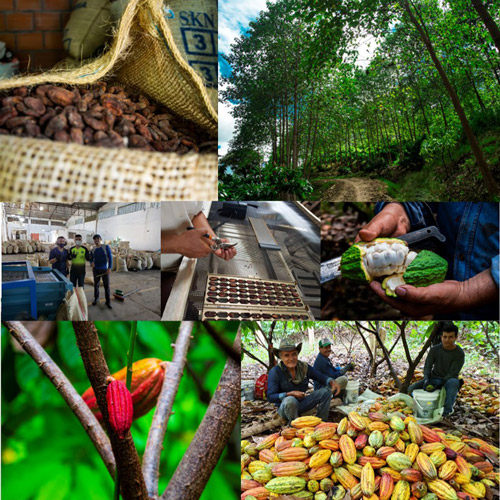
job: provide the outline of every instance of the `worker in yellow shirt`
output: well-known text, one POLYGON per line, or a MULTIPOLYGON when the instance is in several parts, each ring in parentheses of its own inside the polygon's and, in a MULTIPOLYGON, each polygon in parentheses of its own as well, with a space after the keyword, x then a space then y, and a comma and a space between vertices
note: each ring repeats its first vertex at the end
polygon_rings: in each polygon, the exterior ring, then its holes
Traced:
POLYGON ((92 261, 92 254, 82 243, 82 236, 78 233, 75 237, 75 245, 69 251, 68 259, 71 261, 70 280, 75 287, 77 286, 84 287, 85 271, 86 261, 92 261))

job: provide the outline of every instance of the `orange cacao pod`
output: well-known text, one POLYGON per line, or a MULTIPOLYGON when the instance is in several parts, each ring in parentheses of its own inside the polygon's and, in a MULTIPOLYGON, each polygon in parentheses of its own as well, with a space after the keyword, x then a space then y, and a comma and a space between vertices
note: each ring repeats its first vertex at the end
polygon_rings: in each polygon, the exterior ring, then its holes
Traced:
MULTIPOLYGON (((169 363, 156 358, 146 358, 133 363, 132 370, 131 392, 133 405, 133 418, 134 420, 148 413, 156 404, 164 379, 164 375, 169 363)), ((92 411, 98 420, 102 422, 102 414, 97 404, 96 398, 92 386, 83 393, 82 398, 92 411)), ((111 376, 116 380, 126 382, 126 366, 111 376)))
POLYGON ((363 456, 358 458, 358 463, 362 466, 366 465, 366 463, 370 463, 373 468, 375 469, 379 469, 384 466, 386 465, 386 461, 383 459, 377 457, 363 456))
POLYGON ((304 448, 298 447, 291 447, 277 453, 277 456, 280 461, 301 461, 305 459, 309 456, 308 450, 304 448))
POLYGON ((311 479, 319 481, 331 475, 333 471, 333 467, 328 463, 326 463, 318 467, 314 467, 310 469, 308 475, 309 479, 311 479))
POLYGON ((257 487, 255 488, 249 489, 242 493, 241 498, 241 500, 243 500, 248 496, 252 496, 256 498, 258 500, 267 500, 269 497, 270 493, 266 488, 262 487, 257 487))
POLYGON ((417 464, 424 477, 428 480, 432 480, 437 478, 437 472, 435 467, 433 463, 430 459, 429 456, 424 453, 420 452, 417 456, 416 461, 417 464))
POLYGON ((253 488, 257 488, 261 486, 261 485, 258 481, 245 479, 242 479, 241 482, 241 491, 246 491, 253 488))
POLYGON ((388 500, 392 495, 393 490, 394 486, 394 481, 392 477, 388 473, 383 473, 381 477, 379 488, 379 496, 380 500, 388 500))
POLYGON ((422 432, 423 436, 423 438, 426 443, 439 442, 441 441, 441 438, 439 434, 433 430, 424 425, 420 425, 420 428, 422 432))
POLYGON ((422 481, 422 473, 412 468, 406 468, 408 469, 403 469, 400 473, 403 480, 407 481, 412 483, 422 481))
POLYGON ((448 483, 439 479, 431 480, 427 484, 429 490, 437 495, 439 499, 444 500, 458 500, 456 492, 448 483))
POLYGON ((448 481, 453 478, 457 470, 457 464, 453 461, 446 461, 439 469, 438 477, 444 481, 448 481))
POLYGON ((355 486, 358 482, 357 478, 350 473, 346 468, 342 467, 337 467, 339 468, 335 468, 335 474, 338 481, 346 490, 349 490, 355 486))
POLYGON ((354 464, 357 458, 355 445, 353 440, 348 436, 344 434, 341 437, 339 441, 339 446, 343 456, 344 461, 349 464, 354 464))
POLYGON ((297 461, 298 462, 276 462, 272 464, 271 469, 273 475, 278 477, 283 476, 299 476, 304 473, 307 469, 307 465, 305 463, 297 461))
POLYGON ((117 434, 120 439, 123 439, 130 428, 132 424, 133 414, 133 408, 132 397, 124 382, 114 379, 108 384, 106 394, 107 406, 109 418, 109 423, 111 427, 117 434))

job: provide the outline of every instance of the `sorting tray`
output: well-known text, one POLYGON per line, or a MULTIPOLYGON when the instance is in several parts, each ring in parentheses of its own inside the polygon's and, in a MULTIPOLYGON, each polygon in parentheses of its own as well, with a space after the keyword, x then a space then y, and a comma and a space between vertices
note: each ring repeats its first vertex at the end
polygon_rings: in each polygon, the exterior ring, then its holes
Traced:
POLYGON ((254 278, 244 278, 240 276, 230 276, 215 274, 208 274, 202 313, 202 320, 219 319, 275 320, 279 319, 308 320, 313 319, 309 308, 304 302, 296 282, 292 282, 254 278))

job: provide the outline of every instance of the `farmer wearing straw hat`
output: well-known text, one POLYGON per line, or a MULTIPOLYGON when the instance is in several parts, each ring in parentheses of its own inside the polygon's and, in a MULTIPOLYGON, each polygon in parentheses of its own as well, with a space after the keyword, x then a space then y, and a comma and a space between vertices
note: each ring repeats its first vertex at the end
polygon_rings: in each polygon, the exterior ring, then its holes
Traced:
MULTIPOLYGON (((326 338, 319 340, 319 352, 313 366, 317 371, 328 377, 331 377, 341 388, 340 396, 341 398, 347 385, 348 379, 345 375, 348 371, 352 371, 355 366, 351 363, 347 364, 343 369, 338 366, 334 366, 329 357, 331 354, 331 341, 326 338)), ((325 386, 319 382, 315 381, 314 384, 314 389, 317 390, 325 386)))
POLYGON ((341 388, 333 378, 323 375, 305 362, 297 360, 302 347, 302 343, 295 345, 283 340, 278 348, 273 348, 274 353, 280 360, 278 364, 269 371, 267 396, 269 401, 276 404, 279 415, 290 422, 317 406, 317 416, 323 420, 327 421, 332 393, 336 396, 340 393, 341 388), (318 390, 314 390, 311 394, 306 395, 310 379, 320 382, 324 387, 318 390))

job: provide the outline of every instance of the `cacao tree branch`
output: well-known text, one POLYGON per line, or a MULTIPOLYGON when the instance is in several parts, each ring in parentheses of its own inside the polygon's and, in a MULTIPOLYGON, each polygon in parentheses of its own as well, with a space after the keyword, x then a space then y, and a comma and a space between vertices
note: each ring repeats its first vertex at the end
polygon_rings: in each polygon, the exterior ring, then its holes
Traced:
MULTIPOLYGON (((237 421, 240 410, 240 390, 241 364, 236 362, 232 359, 228 359, 217 388, 205 415, 193 439, 162 496, 160 500, 198 500, 229 439, 237 421)), ((240 350, 240 330, 238 330, 234 346, 235 350, 240 350)))
POLYGON ((236 363, 240 363, 240 356, 234 350, 229 342, 225 338, 220 335, 210 322, 204 320, 202 323, 205 329, 214 340, 225 353, 225 354, 233 359, 236 363))
POLYGON ((106 396, 107 388, 107 379, 110 374, 101 346, 96 328, 93 322, 73 322, 77 342, 88 378, 94 390, 99 408, 103 416, 103 421, 106 427, 116 461, 123 500, 149 500, 138 456, 130 431, 127 432, 124 438, 121 440, 109 424, 106 396))
POLYGON ((39 367, 49 379, 63 398, 80 422, 90 438, 103 461, 111 476, 114 476, 116 466, 114 457, 109 439, 94 415, 62 371, 21 322, 17 321, 7 321, 3 323, 9 330, 12 336, 16 339, 27 354, 36 362, 39 367))
POLYGON ((154 414, 147 440, 145 452, 143 458, 143 471, 148 493, 151 498, 158 498, 158 484, 160 459, 163 442, 169 418, 171 414, 174 401, 184 369, 187 359, 187 353, 190 343, 192 330, 194 326, 194 322, 190 321, 181 322, 175 345, 173 359, 166 373, 154 414))
POLYGON ((244 348, 242 346, 242 352, 248 356, 261 364, 266 367, 266 370, 269 371, 271 367, 250 352, 244 348))

